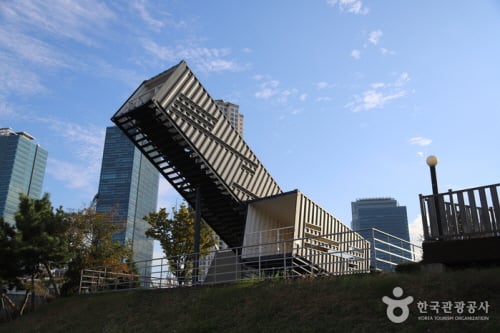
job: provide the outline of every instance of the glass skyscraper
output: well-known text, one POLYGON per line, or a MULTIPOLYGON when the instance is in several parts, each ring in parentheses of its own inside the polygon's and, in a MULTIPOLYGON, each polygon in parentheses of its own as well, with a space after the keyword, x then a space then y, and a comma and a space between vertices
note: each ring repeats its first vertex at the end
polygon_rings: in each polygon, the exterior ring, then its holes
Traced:
POLYGON ((107 127, 105 140, 98 193, 96 203, 96 212, 114 212, 115 222, 122 226, 119 232, 114 235, 115 239, 124 243, 131 240, 133 247, 133 261, 151 260, 153 255, 153 239, 145 237, 145 231, 150 227, 143 218, 151 212, 156 212, 159 181, 159 172, 122 132, 118 127, 107 127))
POLYGON ((359 232, 363 237, 372 243, 372 251, 374 244, 379 250, 376 254, 378 260, 375 261, 375 253, 371 252, 371 265, 377 269, 388 270, 393 270, 395 266, 386 262, 398 263, 410 260, 412 257, 411 253, 397 248, 410 249, 409 240, 409 232, 406 206, 399 206, 396 200, 392 198, 371 198, 369 199, 361 199, 351 203, 352 211, 352 229, 359 232), (372 227, 395 237, 389 237, 381 233, 373 233, 371 229, 372 227))
POLYGON ((19 195, 22 193, 32 198, 37 199, 41 197, 48 153, 37 144, 34 143, 34 137, 25 132, 15 132, 9 128, 0 128, 0 214, 6 222, 15 225, 15 214, 18 210, 19 206, 19 195))

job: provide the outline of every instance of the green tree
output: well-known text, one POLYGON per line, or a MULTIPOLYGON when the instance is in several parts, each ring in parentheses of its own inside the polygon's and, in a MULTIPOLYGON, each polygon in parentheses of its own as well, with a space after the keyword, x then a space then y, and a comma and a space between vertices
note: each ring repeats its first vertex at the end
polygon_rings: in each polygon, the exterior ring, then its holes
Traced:
MULTIPOLYGON (((0 284, 3 289, 6 287, 10 288, 17 287, 21 287, 21 281, 17 278, 22 275, 22 271, 18 264, 17 255, 16 229, 5 221, 1 216, 0 218, 0 284)), ((1 294, 1 300, 7 312, 4 312, 12 319, 12 315, 16 315, 20 313, 20 310, 14 302, 13 302, 2 289, 1 294), (10 306, 10 311, 6 309, 10 306)), ((27 301, 28 292, 26 294, 26 299, 27 301)))
POLYGON ((33 199, 21 194, 20 198, 19 211, 15 214, 16 227, 18 232, 19 250, 20 257, 24 264, 24 270, 32 276, 40 272, 39 264, 43 266, 51 281, 56 295, 60 294, 58 286, 55 282, 51 272, 52 268, 60 267, 65 264, 70 254, 68 250, 66 231, 68 227, 64 212, 60 206, 54 211, 50 201, 49 194, 46 193, 41 199, 33 199))
MULTIPOLYGON (((151 226, 146 232, 147 236, 159 241, 165 254, 168 256, 169 265, 172 273, 176 275, 179 283, 182 284, 192 276, 193 266, 195 215, 193 210, 189 208, 183 202, 178 209, 174 207, 172 209, 172 219, 164 207, 157 212, 153 212, 144 218, 151 226)), ((202 220, 200 231, 200 258, 207 255, 212 247, 215 245, 215 235, 212 229, 202 220)))
POLYGON ((0 216, 0 282, 3 284, 10 283, 14 280, 21 275, 21 269, 15 259, 13 259, 17 257, 17 245, 16 238, 17 232, 15 228, 8 223, 4 221, 4 219, 0 216))
POLYGON ((24 301, 19 309, 19 314, 21 316, 27 303, 29 290, 35 291, 35 281, 46 273, 55 293, 59 295, 59 288, 52 274, 52 269, 63 266, 69 255, 66 234, 67 224, 65 218, 65 214, 61 208, 54 210, 47 193, 40 199, 32 199, 21 193, 20 197, 19 210, 15 216, 15 226, 11 226, 2 220, 0 224, 0 256, 2 263, 0 270, 1 277, 4 282, 22 287, 27 290, 24 301))
POLYGON ((69 223, 69 227, 67 232, 69 249, 71 250, 71 259, 68 265, 68 269, 66 274, 67 280, 63 287, 63 294, 71 294, 78 291, 80 279, 80 273, 82 269, 91 268, 106 267, 107 271, 113 271, 121 273, 129 273, 134 271, 134 267, 129 263, 132 261, 132 247, 130 243, 123 244, 117 240, 113 240, 113 235, 124 230, 121 223, 112 222, 116 220, 113 212, 109 213, 100 213, 91 208, 86 208, 79 211, 68 214, 67 218, 69 223))

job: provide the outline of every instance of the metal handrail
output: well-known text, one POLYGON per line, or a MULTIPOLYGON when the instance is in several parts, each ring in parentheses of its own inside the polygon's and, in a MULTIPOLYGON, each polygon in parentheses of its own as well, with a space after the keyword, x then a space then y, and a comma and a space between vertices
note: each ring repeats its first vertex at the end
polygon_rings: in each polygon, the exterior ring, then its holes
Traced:
MULTIPOLYGON (((370 272, 371 252, 376 247, 365 240, 350 240, 346 237, 339 237, 356 231, 347 231, 323 235, 318 235, 266 243, 212 251, 213 258, 210 265, 200 265, 199 270, 203 274, 197 279, 191 280, 192 276, 188 273, 185 278, 179 278, 183 270, 173 271, 169 265, 169 260, 176 260, 175 256, 136 262, 132 265, 140 266, 143 272, 149 272, 149 274, 126 273, 114 271, 118 266, 111 266, 83 269, 81 273, 80 293, 100 292, 138 288, 169 288, 199 284, 206 285, 233 282, 250 279, 287 278, 306 276, 354 274, 370 272), (338 249, 334 251, 321 251, 307 246, 305 241, 316 238, 335 237, 339 238, 338 249), (242 256, 244 249, 253 248, 259 249, 268 245, 278 246, 285 243, 290 243, 289 251, 283 251, 271 256, 267 253, 257 253, 253 256, 242 256), (343 241, 339 239, 348 239, 343 241)), ((403 261, 412 259, 401 257, 396 253, 392 253, 398 262, 388 261, 393 266, 403 261)), ((387 237, 392 237, 398 242, 403 240, 382 231, 374 229, 364 229, 378 232, 387 237)), ((395 249, 408 251, 407 249, 391 244, 395 249)), ((194 258, 194 254, 187 254, 183 257, 194 258)), ((418 246, 407 242, 413 248, 418 246)), ((379 258, 384 262, 388 258, 379 258)), ((375 259, 378 252, 374 252, 375 259)), ((386 251, 382 249, 381 254, 386 251)))

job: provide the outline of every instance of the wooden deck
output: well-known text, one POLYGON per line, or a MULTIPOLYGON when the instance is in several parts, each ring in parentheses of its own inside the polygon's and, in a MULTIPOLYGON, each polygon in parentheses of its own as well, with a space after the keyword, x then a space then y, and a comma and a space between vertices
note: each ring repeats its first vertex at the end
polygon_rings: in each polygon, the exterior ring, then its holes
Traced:
POLYGON ((451 265, 500 263, 500 204, 498 192, 500 184, 484 186, 457 191, 450 191, 438 194, 437 201, 434 195, 420 196, 420 201, 424 234, 423 253, 423 261, 427 263, 441 263, 451 265))

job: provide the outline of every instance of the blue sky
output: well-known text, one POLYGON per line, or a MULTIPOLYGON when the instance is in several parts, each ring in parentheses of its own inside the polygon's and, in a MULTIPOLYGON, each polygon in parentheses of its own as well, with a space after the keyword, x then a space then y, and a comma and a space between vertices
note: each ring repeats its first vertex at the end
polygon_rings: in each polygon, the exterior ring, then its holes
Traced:
MULTIPOLYGON (((418 193, 429 194, 431 190, 426 157, 433 153, 439 157, 438 176, 441 191, 499 183, 500 157, 498 145, 500 137, 500 3, 496 1, 365 0, 215 1, 123 1, 3 0, 0 4, 0 126, 30 132, 49 153, 44 191, 50 193, 54 205, 74 210, 88 205, 97 190, 105 127, 112 125, 110 118, 140 83, 184 59, 213 97, 237 103, 245 117, 245 139, 284 190, 299 189, 349 226, 351 218, 350 201, 370 197, 393 197, 408 208, 408 218, 414 233, 418 233, 419 206, 418 193)), ((162 181, 159 205, 169 207, 181 199, 162 181)))

